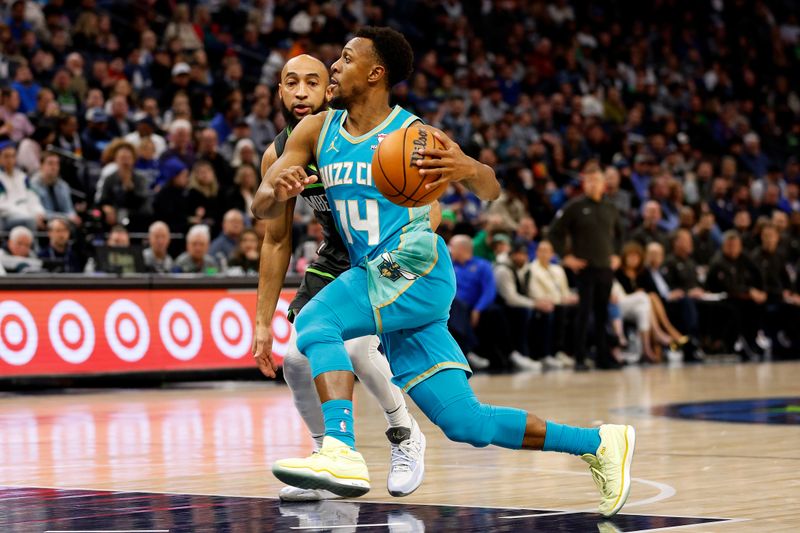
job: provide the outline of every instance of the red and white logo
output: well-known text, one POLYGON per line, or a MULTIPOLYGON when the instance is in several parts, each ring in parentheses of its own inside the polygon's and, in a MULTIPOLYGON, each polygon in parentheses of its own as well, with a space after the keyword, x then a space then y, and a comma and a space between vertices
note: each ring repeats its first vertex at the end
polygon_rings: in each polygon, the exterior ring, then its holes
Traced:
POLYGON ((145 355, 150 345, 150 330, 145 314, 137 304, 128 299, 115 300, 106 312, 104 320, 104 328, 106 339, 113 353, 122 360, 131 363, 138 361, 145 355))
POLYGON ((9 364, 17 366, 26 365, 34 356, 38 347, 38 331, 32 315, 28 309, 19 302, 11 300, 0 302, 0 357, 9 364))
POLYGON ((234 359, 239 359, 250 351, 252 344, 253 329, 251 320, 245 308, 237 301, 231 298, 223 298, 216 303, 211 314, 210 327, 212 337, 218 349, 227 357, 234 359))
POLYGON ((159 316, 159 332, 162 341, 169 354, 181 361, 188 361, 194 358, 198 353, 203 341, 203 335, 201 323, 198 315, 194 308, 185 300, 176 298, 168 301, 163 307, 159 316))
POLYGON ((86 361, 94 351, 95 345, 95 329, 88 311, 79 303, 74 300, 62 300, 55 305, 50 313, 48 321, 48 330, 49 338, 55 352, 65 361, 72 364, 80 364, 86 361))

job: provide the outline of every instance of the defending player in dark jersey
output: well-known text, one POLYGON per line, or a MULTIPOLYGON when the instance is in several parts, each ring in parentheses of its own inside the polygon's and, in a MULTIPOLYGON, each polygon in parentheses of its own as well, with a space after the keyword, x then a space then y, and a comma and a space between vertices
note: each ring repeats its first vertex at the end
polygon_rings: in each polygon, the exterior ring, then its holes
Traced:
MULTIPOLYGON (((387 484, 389 492, 396 497, 412 493, 421 483, 424 471, 425 438, 408 412, 402 393, 390 382, 392 375, 387 360, 378 350, 379 340, 375 335, 349 340, 346 348, 359 378, 384 409, 389 426, 386 434, 391 444, 391 466, 387 484)), ((294 199, 270 211, 260 209, 258 202, 253 205, 253 216, 268 219, 261 255, 259 288, 253 354, 263 372, 272 348, 271 324, 292 252, 291 233, 295 203, 294 199)), ((288 124, 266 151, 262 160, 262 176, 282 153, 292 130, 303 117, 316 113, 324 106, 329 73, 321 61, 303 54, 288 61, 282 70, 279 94, 288 124)), ((307 268, 301 286, 289 307, 289 315, 291 320, 314 295, 350 267, 348 252, 335 226, 322 182, 308 185, 300 195, 312 207, 315 217, 323 227, 324 241, 319 250, 318 259, 307 268)), ((297 350, 294 327, 284 361, 284 376, 291 389, 296 407, 306 423, 317 447, 321 446, 324 424, 319 397, 313 383, 308 359, 297 350)), ((302 501, 335 498, 329 491, 300 489, 286 486, 278 493, 283 500, 302 501)), ((312 162, 305 170, 310 175, 316 175, 317 167, 312 162)))

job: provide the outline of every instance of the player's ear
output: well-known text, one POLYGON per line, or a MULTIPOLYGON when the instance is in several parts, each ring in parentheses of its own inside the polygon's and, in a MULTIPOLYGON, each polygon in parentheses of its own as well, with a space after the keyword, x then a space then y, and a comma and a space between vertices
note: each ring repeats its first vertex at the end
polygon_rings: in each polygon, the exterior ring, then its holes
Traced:
POLYGON ((387 72, 385 67, 379 64, 373 65, 373 67, 368 76, 368 82, 372 84, 376 84, 377 83, 386 76, 387 72))
POLYGON ((282 83, 279 83, 278 86, 278 95, 280 100, 284 99, 283 98, 282 91, 282 83))

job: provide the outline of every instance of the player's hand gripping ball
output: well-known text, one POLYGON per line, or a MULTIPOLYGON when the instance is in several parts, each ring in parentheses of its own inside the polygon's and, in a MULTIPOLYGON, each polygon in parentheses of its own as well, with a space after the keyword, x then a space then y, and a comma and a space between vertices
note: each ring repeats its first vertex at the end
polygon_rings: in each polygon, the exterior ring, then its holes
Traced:
POLYGON ((431 158, 419 154, 423 150, 442 150, 446 147, 434 134, 435 129, 422 125, 413 125, 408 128, 394 131, 383 139, 378 145, 373 155, 372 166, 372 174, 375 185, 384 196, 394 203, 406 207, 418 207, 430 204, 439 198, 447 188, 448 182, 440 180, 441 175, 434 173, 422 176, 418 160, 431 158), (429 189, 426 185, 438 182, 436 186, 429 189))

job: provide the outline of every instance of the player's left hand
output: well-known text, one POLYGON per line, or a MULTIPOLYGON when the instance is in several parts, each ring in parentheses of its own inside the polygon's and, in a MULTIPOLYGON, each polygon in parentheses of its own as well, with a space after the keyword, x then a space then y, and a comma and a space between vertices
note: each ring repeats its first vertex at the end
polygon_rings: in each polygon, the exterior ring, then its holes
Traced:
POLYGON ((472 179, 478 176, 477 162, 462 151, 460 147, 443 132, 435 128, 430 128, 434 131, 433 135, 443 144, 443 149, 422 149, 419 153, 423 158, 417 160, 417 164, 420 168, 420 176, 440 176, 437 180, 427 184, 426 189, 430 190, 443 183, 460 181, 472 179))

